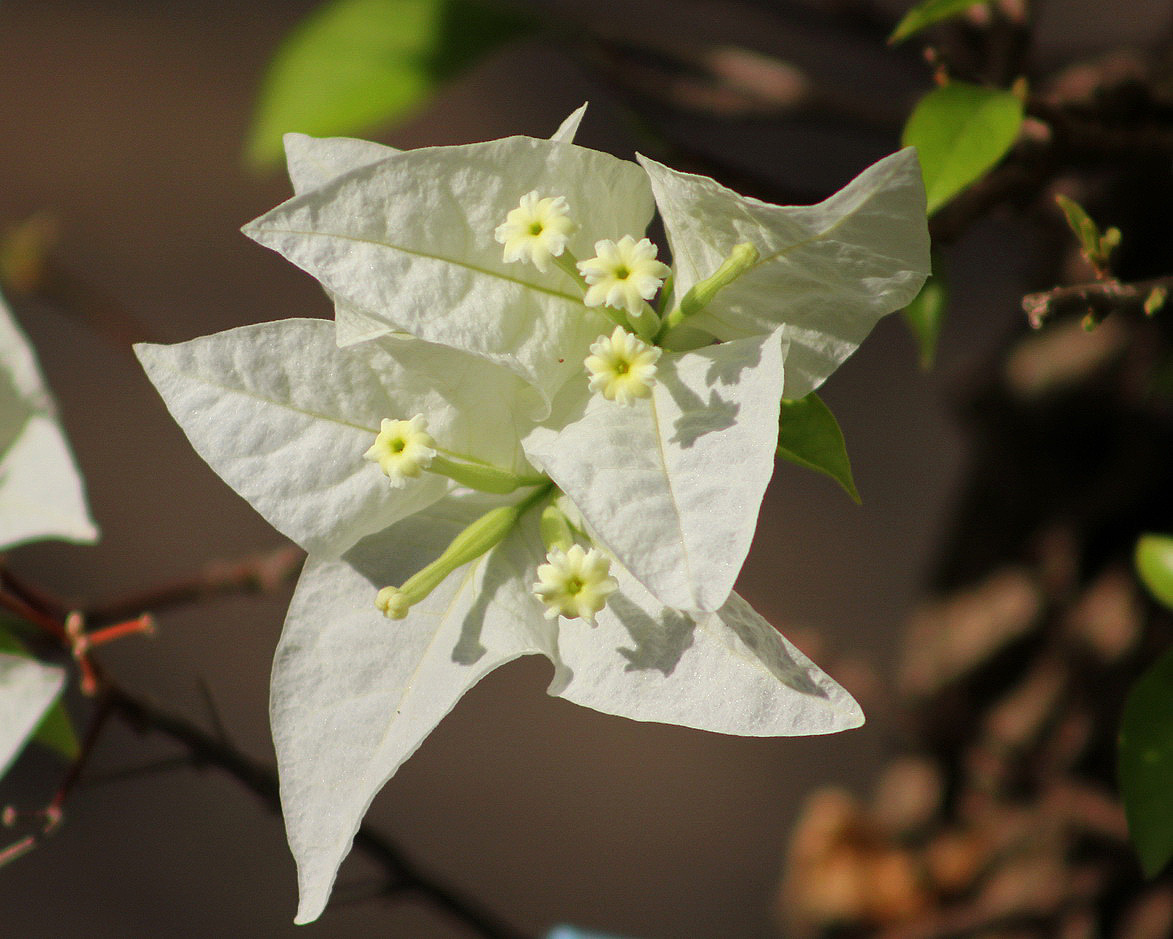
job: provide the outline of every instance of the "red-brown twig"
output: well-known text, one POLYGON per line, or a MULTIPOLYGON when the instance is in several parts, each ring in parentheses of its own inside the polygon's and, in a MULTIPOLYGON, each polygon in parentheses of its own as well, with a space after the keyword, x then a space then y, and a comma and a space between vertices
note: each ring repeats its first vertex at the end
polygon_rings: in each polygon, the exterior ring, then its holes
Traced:
POLYGON ((1021 304, 1032 327, 1037 329, 1049 318, 1070 315, 1084 315, 1098 321, 1113 313, 1142 317, 1150 316, 1163 304, 1173 286, 1173 275, 1131 283, 1122 283, 1116 280, 1100 281, 1054 288, 1050 290, 1025 295, 1021 304))
MULTIPOLYGON (((160 733, 186 748, 190 765, 213 766, 226 773, 259 798, 272 813, 281 812, 277 769, 242 752, 225 739, 222 732, 211 734, 186 718, 172 713, 125 688, 89 657, 92 646, 134 632, 144 632, 154 625, 149 614, 87 633, 83 627, 86 620, 110 621, 122 618, 128 609, 159 608, 201 601, 213 595, 271 590, 288 580, 299 567, 304 554, 292 546, 227 564, 212 565, 195 576, 129 598, 90 608, 86 617, 78 612, 63 613, 67 606, 30 586, 13 587, 19 580, 0 570, 0 605, 42 631, 76 660, 85 683, 97 702, 77 757, 73 760, 49 805, 34 814, 44 818, 42 834, 53 829, 71 792, 75 789, 110 717, 116 717, 140 733, 160 733)), ((364 824, 355 836, 354 847, 381 865, 385 878, 382 895, 414 893, 481 935, 503 939, 522 939, 524 934, 471 897, 466 896, 415 865, 397 845, 364 824)), ((41 837, 34 833, 0 850, 0 866, 34 849, 41 837)), ((9 811, 14 818, 25 813, 9 811)))

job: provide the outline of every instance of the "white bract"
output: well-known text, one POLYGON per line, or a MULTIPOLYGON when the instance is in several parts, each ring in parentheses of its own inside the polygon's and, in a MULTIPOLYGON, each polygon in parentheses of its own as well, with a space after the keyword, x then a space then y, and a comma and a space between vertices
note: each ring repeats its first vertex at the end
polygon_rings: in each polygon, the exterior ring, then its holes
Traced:
MULTIPOLYGON (((335 345, 333 324, 315 320, 289 320, 242 328, 173 346, 138 345, 139 359, 198 452, 269 520, 311 552, 290 608, 274 664, 271 713, 289 839, 300 870, 300 922, 318 917, 369 801, 463 693, 488 672, 519 655, 544 654, 556 665, 551 693, 608 713, 731 733, 757 735, 828 733, 858 725, 863 720, 856 703, 729 590, 735 571, 724 557, 714 569, 724 596, 711 613, 672 608, 652 595, 612 554, 605 540, 570 530, 583 544, 565 551, 568 561, 582 552, 582 606, 566 602, 555 618, 533 593, 543 565, 553 563, 538 531, 538 501, 554 495, 548 482, 529 484, 506 496, 472 491, 428 470, 399 489, 363 454, 381 431, 382 414, 423 414, 437 448, 527 481, 534 478, 518 441, 541 430, 524 421, 528 389, 518 377, 485 361, 434 344, 391 336, 344 349, 335 345), (396 599, 492 513, 533 502, 488 550, 445 572, 422 596, 396 599)), ((677 357, 665 388, 679 396, 726 351, 754 347, 772 375, 761 408, 777 417, 781 345, 739 342, 677 357)), ((665 542, 680 538, 680 518, 656 533, 657 505, 648 505, 641 537, 665 542)), ((736 430, 680 421, 678 431, 714 440, 712 459, 722 448, 714 441, 736 430)), ((723 483, 716 479, 682 491, 683 498, 714 497, 723 483)), ((715 523, 714 551, 725 551, 728 533, 715 523)), ((706 545, 690 542, 698 564, 709 561, 706 545)), ((684 580, 670 583, 693 606, 689 585, 684 580)), ((594 406, 632 414, 596 395, 594 406)))
POLYGON ((61 668, 44 664, 23 655, 0 652, 0 778, 4 775, 60 694, 64 685, 65 673, 61 668))
MULTIPOLYGON (((87 509, 83 483, 56 415, 55 405, 42 376, 33 350, 0 297, 0 551, 31 541, 53 539, 85 543, 96 541, 98 533, 87 509)), ((0 778, 6 771, 60 694, 65 680, 64 670, 6 650, 0 652, 0 778)))
POLYGON ((743 735, 824 734, 860 724, 859 706, 733 593, 773 468, 781 397, 816 387, 884 314, 912 299, 928 271, 923 190, 910 151, 882 161, 829 201, 807 210, 768 206, 645 160, 643 167, 571 143, 581 110, 550 140, 516 137, 479 144, 398 152, 354 141, 286 138, 296 197, 246 227, 248 233, 314 274, 335 301, 338 323, 294 320, 241 329, 172 347, 138 346, 143 365, 200 454, 269 520, 311 553, 288 614, 273 670, 272 717, 288 836, 300 870, 300 922, 317 918, 370 800, 464 692, 490 670, 520 655, 542 653, 555 664, 551 693, 609 713, 743 735), (644 231, 657 205, 672 243, 674 288, 644 231))
POLYGON ((56 415, 55 405, 41 375, 33 350, 0 298, 0 551, 34 540, 55 539, 83 543, 95 542, 98 534, 87 509, 84 486, 56 415))

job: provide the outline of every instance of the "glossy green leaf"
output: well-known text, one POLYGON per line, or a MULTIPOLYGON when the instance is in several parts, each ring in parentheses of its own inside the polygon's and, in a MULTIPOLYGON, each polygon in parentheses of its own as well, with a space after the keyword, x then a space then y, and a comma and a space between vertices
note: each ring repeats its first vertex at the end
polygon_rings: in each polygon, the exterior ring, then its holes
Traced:
POLYGON ((1173 610, 1173 535, 1146 534, 1141 537, 1137 544, 1135 555, 1136 568, 1142 581, 1155 598, 1173 610))
POLYGON ((944 276, 940 271, 939 259, 934 257, 934 273, 925 283, 917 297, 902 311, 902 316, 917 342, 920 367, 926 371, 934 366, 939 336, 948 304, 948 289, 944 276))
MULTIPOLYGON (((54 751, 67 760, 74 760, 79 752, 79 743, 68 713, 59 699, 46 712, 32 737, 34 741, 54 751)), ((32 657, 22 642, 4 625, 0 623, 0 652, 30 658, 32 657)))
POLYGON ((1146 875, 1153 877, 1161 871, 1173 856, 1173 801, 1169 797, 1173 784, 1173 650, 1168 650, 1134 685, 1125 705, 1119 741, 1118 760, 1119 780, 1130 833, 1146 875))
POLYGON ((311 14, 286 38, 269 65, 248 143, 249 160, 261 166, 276 162, 283 154, 282 137, 285 132, 300 132, 318 136, 344 135, 403 118, 423 104, 438 84, 464 70, 489 51, 532 30, 532 20, 476 0, 331 0, 311 14))
POLYGON ((781 405, 779 443, 777 449, 778 456, 826 475, 838 482, 857 504, 862 502, 854 482, 842 432, 833 414, 817 395, 812 393, 799 400, 782 400, 781 405))
POLYGON ((889 38, 889 43, 898 43, 933 24, 958 15, 975 6, 988 4, 988 0, 923 0, 905 14, 889 38))
POLYGON ((1008 91, 953 81, 928 93, 916 106, 905 127, 902 140, 904 145, 917 147, 927 195, 927 211, 931 215, 961 191, 979 179, 1005 156, 1015 141, 1023 118, 1023 105, 1019 97, 1008 91))

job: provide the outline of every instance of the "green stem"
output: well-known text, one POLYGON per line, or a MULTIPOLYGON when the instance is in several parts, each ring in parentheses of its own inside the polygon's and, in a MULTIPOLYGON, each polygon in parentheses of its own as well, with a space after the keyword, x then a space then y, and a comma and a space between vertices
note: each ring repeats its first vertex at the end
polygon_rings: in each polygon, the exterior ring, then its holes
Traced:
POLYGON ((475 490, 495 494, 508 494, 521 487, 541 484, 549 480, 546 476, 521 476, 480 461, 454 460, 439 452, 433 458, 428 466, 428 470, 451 479, 461 485, 475 490))

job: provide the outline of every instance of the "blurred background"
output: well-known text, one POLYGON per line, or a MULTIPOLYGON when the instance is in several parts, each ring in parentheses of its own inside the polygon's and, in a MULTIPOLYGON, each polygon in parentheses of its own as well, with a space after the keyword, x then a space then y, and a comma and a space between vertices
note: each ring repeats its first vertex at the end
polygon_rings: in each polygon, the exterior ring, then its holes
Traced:
MULTIPOLYGON (((780 463, 738 591, 861 700, 870 716, 865 728, 829 738, 746 740, 604 716, 544 695, 551 667, 534 657, 504 667, 471 691, 378 797, 368 819, 419 863, 534 935, 562 922, 632 937, 780 936, 777 889, 788 834, 811 787, 834 783, 863 794, 900 734, 884 707, 903 622, 916 604, 949 518, 967 447, 951 405, 1021 322, 1020 295, 1039 286, 1031 231, 998 214, 977 224, 949 251, 955 297, 933 372, 918 369, 916 346, 898 317, 889 317, 823 390, 845 433, 863 503, 857 508, 829 479, 780 463)), ((228 558, 281 546, 280 537, 197 459, 128 352, 131 340, 180 341, 235 326, 291 316, 331 316, 331 307, 312 279, 238 233, 240 226, 290 195, 281 172, 250 169, 243 154, 261 79, 280 41, 316 4, 307 0, 57 0, 0 2, 0 228, 46 212, 60 233, 53 257, 70 286, 64 298, 9 297, 38 351, 84 475, 102 540, 98 546, 30 545, 13 556, 13 568, 59 595, 90 603, 137 592, 228 558)), ((401 148, 550 133, 583 100, 591 103, 577 142, 628 158, 637 148, 683 168, 701 168, 742 191, 770 186, 814 202, 899 145, 901 121, 932 80, 915 47, 888 50, 881 40, 905 4, 659 0, 559 0, 548 8, 608 40, 605 56, 570 55, 564 46, 532 39, 491 55, 403 123, 370 136, 401 148), (755 111, 695 106, 700 91, 662 61, 723 49, 763 55, 805 70, 830 99, 830 118, 779 120, 755 111), (630 118, 633 103, 656 131, 630 118)), ((0 933, 15 936, 466 936, 459 926, 409 897, 354 902, 375 873, 357 856, 342 868, 337 902, 317 925, 293 928, 297 884, 279 818, 216 769, 126 772, 183 754, 173 744, 114 725, 108 729, 58 832, 34 853, 0 870, 0 933)), ((125 684, 210 727, 209 698, 232 740, 248 753, 270 761, 266 681, 291 586, 267 596, 222 599, 162 615, 155 639, 128 639, 101 651, 101 661, 125 684)), ((1169 27, 1169 4, 1142 0, 1109 6, 1092 1, 1040 4, 1035 54, 1043 60, 1106 49, 1169 27)), ((0 804, 41 805, 53 792, 62 766, 33 750, 0 786, 0 804)))

